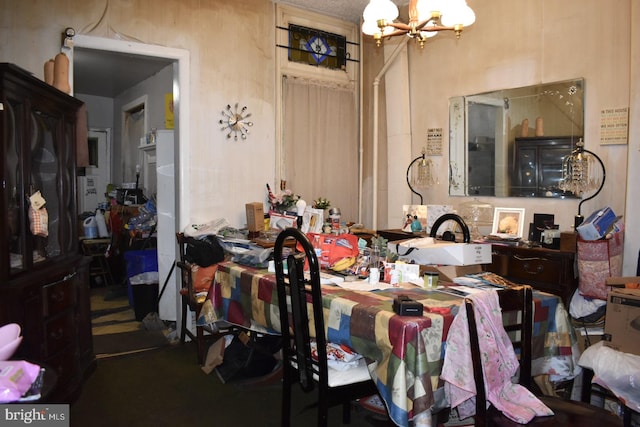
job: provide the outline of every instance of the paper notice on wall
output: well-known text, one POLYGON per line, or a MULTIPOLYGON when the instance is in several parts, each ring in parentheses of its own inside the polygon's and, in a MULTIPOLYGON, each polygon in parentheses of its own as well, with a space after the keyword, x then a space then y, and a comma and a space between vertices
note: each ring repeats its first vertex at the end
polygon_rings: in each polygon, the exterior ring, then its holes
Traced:
POLYGON ((441 128, 429 128, 427 135, 427 141, 426 156, 442 156, 442 149, 443 137, 442 139, 443 129, 441 128))
POLYGON ((624 107, 622 108, 609 108, 601 110, 601 118, 600 145, 627 144, 628 140, 628 107, 624 107))
POLYGON ((174 129, 174 112, 173 93, 165 93, 165 129, 174 129))

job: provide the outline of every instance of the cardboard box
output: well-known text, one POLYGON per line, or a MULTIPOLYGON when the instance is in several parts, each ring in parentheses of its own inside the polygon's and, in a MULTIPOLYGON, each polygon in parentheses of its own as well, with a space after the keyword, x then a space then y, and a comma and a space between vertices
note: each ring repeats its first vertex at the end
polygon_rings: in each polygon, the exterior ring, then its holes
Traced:
POLYGON ((577 230, 583 240, 597 240, 603 237, 616 221, 616 214, 608 207, 596 211, 589 215, 582 224, 577 227, 577 230))
POLYGON ((603 327, 589 327, 585 328, 581 327, 575 327, 578 337, 578 346, 582 354, 588 346, 590 346, 595 344, 603 339, 604 329, 603 327))
POLYGON ((608 346, 622 352, 640 355, 640 289, 617 288, 608 293, 606 316, 605 319, 605 335, 609 336, 611 340, 604 342, 608 346))
POLYGON ((560 251, 566 251, 576 253, 577 251, 577 233, 574 231, 567 232, 560 232, 560 251))
POLYGON ((262 202, 253 202, 245 204, 246 211, 247 227, 248 231, 255 232, 264 230, 264 206, 262 202))
POLYGON ((440 241, 434 241, 429 238, 419 238, 401 241, 388 243, 388 251, 399 254, 399 258, 409 260, 421 265, 449 265, 456 266, 480 264, 487 264, 492 262, 491 248, 491 244, 459 243, 440 241))
POLYGON ((624 288, 626 284, 631 283, 640 284, 640 276, 628 276, 624 277, 609 277, 605 279, 606 285, 616 288, 624 288))

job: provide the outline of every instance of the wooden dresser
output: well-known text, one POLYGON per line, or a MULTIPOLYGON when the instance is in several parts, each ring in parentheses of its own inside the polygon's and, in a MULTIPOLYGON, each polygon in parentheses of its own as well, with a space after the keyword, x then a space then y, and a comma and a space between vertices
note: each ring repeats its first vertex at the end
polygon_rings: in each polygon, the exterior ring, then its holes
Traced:
POLYGON ((541 248, 532 248, 492 244, 492 264, 484 265, 484 269, 500 275, 514 282, 531 285, 533 288, 560 296, 568 309, 571 297, 578 285, 578 278, 574 267, 575 253, 567 251, 541 248))

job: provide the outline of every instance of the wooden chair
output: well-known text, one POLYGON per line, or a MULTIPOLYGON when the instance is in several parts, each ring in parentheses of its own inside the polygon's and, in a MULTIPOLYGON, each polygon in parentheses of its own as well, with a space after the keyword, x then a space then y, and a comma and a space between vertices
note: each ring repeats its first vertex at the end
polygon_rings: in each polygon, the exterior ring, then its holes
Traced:
MULTIPOLYGON (((505 327, 513 342, 517 355, 519 349, 520 375, 520 384, 534 392, 531 388, 533 305, 532 290, 529 286, 507 289, 498 291, 499 303, 503 313, 514 312, 521 316, 505 316, 512 320, 505 327), (514 339, 514 334, 519 339, 514 339)), ((600 408, 581 402, 546 396, 537 396, 541 401, 554 412, 554 416, 540 417, 535 418, 529 423, 534 425, 596 427, 621 426, 621 420, 611 413, 600 408)), ((471 299, 465 299, 465 307, 468 319, 471 351, 476 389, 476 405, 475 426, 483 427, 488 426, 523 426, 508 418, 493 406, 486 407, 486 394, 476 321, 473 303, 471 299)))
POLYGON ((343 423, 350 423, 350 401, 378 393, 363 359, 360 366, 347 372, 339 371, 328 367, 319 267, 318 261, 311 243, 304 233, 293 227, 281 232, 276 241, 274 251, 278 297, 283 344, 283 382, 281 426, 285 427, 290 426, 291 398, 292 386, 297 382, 306 393, 318 388, 318 404, 317 426, 327 426, 328 408, 342 403, 343 411, 343 423), (311 305, 314 331, 317 331, 315 338, 317 345, 317 360, 312 358, 310 324, 309 301, 311 305), (283 256, 286 241, 293 239, 302 252, 291 250, 286 260, 288 271, 285 275, 283 256), (305 278, 305 265, 309 267, 309 279, 305 278))
POLYGON ((187 314, 189 310, 193 311, 197 317, 203 305, 203 302, 198 302, 194 285, 191 266, 186 260, 186 245, 187 239, 183 233, 176 233, 177 242, 179 246, 179 254, 180 260, 175 263, 179 269, 182 286, 180 291, 181 299, 181 318, 180 341, 183 345, 187 336, 196 343, 197 349, 197 360, 200 365, 204 364, 209 345, 210 345, 218 339, 227 334, 238 332, 240 329, 224 321, 217 322, 213 324, 205 325, 196 325, 196 330, 195 335, 187 326, 187 314))

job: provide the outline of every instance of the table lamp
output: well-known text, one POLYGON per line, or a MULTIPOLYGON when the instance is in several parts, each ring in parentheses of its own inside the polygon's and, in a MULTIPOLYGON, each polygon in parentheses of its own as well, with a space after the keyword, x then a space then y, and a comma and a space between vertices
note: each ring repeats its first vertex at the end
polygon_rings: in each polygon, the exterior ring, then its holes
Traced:
POLYGON ((406 180, 411 192, 420 197, 420 205, 423 205, 423 196, 414 189, 414 186, 420 188, 425 188, 435 183, 434 174, 433 170, 434 166, 432 161, 426 157, 426 151, 423 147, 421 155, 412 160, 407 169, 406 174, 406 180), (410 179, 411 169, 416 162, 418 162, 417 171, 410 179))
POLYGON ((573 193, 577 196, 581 196, 585 193, 596 190, 591 196, 582 199, 578 206, 578 213, 575 218, 574 223, 575 229, 585 220, 581 213, 581 207, 583 203, 596 197, 600 192, 604 186, 606 175, 606 170, 603 162, 596 154, 584 148, 584 141, 580 138, 571 154, 566 157, 563 162, 563 175, 558 187, 564 191, 569 191, 573 193), (601 171, 595 166, 599 164, 601 171))

